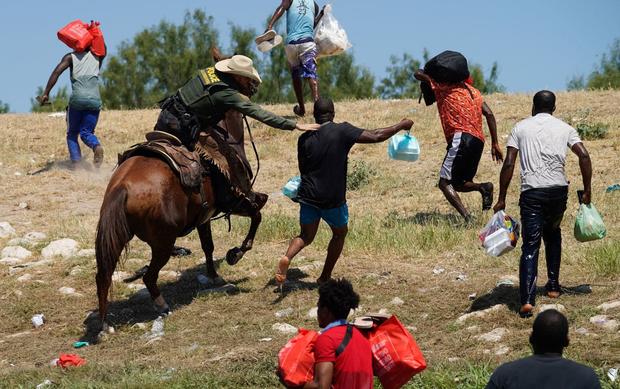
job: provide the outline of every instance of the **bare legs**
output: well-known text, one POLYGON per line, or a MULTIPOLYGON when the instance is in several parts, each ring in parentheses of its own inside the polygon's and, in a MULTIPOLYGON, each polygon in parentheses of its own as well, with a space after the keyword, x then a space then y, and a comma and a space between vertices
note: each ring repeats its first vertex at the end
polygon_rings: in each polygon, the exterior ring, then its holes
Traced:
MULTIPOLYGON (((305 247, 310 245, 313 241, 316 235, 320 221, 320 219, 311 224, 302 224, 300 235, 292 239, 285 255, 279 260, 278 267, 276 274, 276 282, 283 283, 286 279, 286 273, 293 258, 305 247)), ((337 228, 330 226, 332 233, 332 237, 329 243, 325 263, 321 274, 317 281, 319 283, 324 282, 330 279, 332 272, 343 249, 345 240, 348 230, 347 226, 337 228)))
POLYGON ((461 185, 454 185, 449 181, 443 178, 440 178, 439 183, 439 187, 450 204, 460 213, 463 218, 467 221, 471 218, 471 215, 462 202, 457 192, 461 192, 464 193, 476 191, 482 194, 483 201, 483 210, 489 209, 492 203, 493 193, 493 185, 490 183, 484 183, 480 184, 472 182, 466 182, 461 185))
MULTIPOLYGON (((305 107, 303 92, 303 85, 302 78, 296 77, 292 74, 293 87, 297 101, 297 105, 294 109, 294 113, 299 116, 304 116, 306 112, 305 107)), ((313 100, 315 102, 319 99, 318 80, 313 78, 306 78, 307 81, 310 88, 313 100)))

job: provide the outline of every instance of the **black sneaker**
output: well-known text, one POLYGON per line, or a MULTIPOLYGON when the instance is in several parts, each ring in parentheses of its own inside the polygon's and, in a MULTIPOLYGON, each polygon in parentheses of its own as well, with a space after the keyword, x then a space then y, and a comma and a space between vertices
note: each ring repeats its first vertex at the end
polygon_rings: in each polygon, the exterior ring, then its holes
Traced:
POLYGON ((493 201, 493 195, 494 187, 492 183, 489 182, 481 184, 482 206, 482 210, 485 211, 491 209, 493 201))

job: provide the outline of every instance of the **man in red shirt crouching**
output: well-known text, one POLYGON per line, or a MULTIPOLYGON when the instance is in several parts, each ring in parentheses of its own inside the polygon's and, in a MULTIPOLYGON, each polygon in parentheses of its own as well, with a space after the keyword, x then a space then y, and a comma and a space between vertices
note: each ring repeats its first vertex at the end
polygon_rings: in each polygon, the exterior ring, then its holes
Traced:
POLYGON ((319 286, 318 315, 318 323, 323 330, 317 339, 314 352, 316 361, 314 381, 305 384, 304 389, 330 389, 373 389, 372 353, 370 343, 356 328, 348 324, 346 320, 351 310, 357 308, 359 303, 359 295, 354 291, 350 282, 345 279, 335 280, 331 279, 319 286))

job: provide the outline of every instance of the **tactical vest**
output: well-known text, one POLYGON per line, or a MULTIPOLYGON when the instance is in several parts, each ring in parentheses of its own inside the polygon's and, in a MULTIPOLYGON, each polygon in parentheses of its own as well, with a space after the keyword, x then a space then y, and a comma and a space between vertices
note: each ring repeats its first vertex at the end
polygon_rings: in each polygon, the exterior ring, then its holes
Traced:
POLYGON ((198 75, 194 77, 178 90, 178 94, 183 104, 191 110, 198 118, 203 123, 213 125, 220 121, 224 116, 224 112, 217 112, 216 107, 212 99, 211 94, 217 86, 225 88, 228 87, 217 75, 214 67, 210 67, 199 71, 198 75))

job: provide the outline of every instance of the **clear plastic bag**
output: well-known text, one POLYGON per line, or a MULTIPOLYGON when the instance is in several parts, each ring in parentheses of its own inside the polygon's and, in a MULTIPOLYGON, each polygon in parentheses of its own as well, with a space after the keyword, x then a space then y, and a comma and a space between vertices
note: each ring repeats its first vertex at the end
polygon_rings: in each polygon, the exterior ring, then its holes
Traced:
POLYGON ((515 248, 520 234, 520 225, 518 221, 508 215, 504 211, 496 212, 491 219, 483 229, 479 232, 479 238, 483 246, 486 250, 487 254, 497 257, 515 248))
POLYGON ((330 3, 324 7, 324 14, 316 27, 314 40, 317 46, 318 52, 317 58, 338 55, 352 47, 352 46, 348 39, 346 31, 341 26, 332 13, 332 7, 330 3))
POLYGON ((581 204, 576 219, 574 229, 574 237, 580 242, 586 242, 601 239, 606 236, 606 228, 601 216, 593 204, 581 204))

